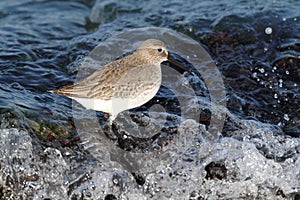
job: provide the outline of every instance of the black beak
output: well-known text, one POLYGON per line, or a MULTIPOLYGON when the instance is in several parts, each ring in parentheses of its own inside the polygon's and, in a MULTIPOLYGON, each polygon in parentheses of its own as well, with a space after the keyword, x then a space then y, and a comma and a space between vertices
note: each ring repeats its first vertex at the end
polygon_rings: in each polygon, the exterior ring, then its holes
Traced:
POLYGON ((191 69, 189 69, 179 62, 172 57, 172 55, 168 54, 168 62, 169 62, 174 66, 171 66, 171 67, 179 69, 179 71, 183 71, 184 72, 186 71, 190 73, 191 74, 193 73, 189 70, 191 69))

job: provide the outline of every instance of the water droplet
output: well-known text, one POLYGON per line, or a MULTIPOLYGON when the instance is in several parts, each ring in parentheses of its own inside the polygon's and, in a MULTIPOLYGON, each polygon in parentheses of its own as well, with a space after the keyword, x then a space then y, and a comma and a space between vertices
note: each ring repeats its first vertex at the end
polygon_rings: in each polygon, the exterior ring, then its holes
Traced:
POLYGON ((118 179, 114 178, 113 181, 113 183, 117 185, 119 183, 118 179))
POLYGON ((252 75, 252 78, 256 78, 257 77, 257 73, 255 71, 252 75))
POLYGON ((92 183, 91 182, 91 187, 94 191, 96 189, 96 185, 92 183))
POLYGON ((264 52, 267 52, 268 50, 268 48, 266 47, 264 47, 264 52))
POLYGON ((290 74, 288 70, 286 70, 286 75, 289 75, 290 74))
POLYGON ((279 79, 279 87, 283 87, 283 80, 281 79, 279 79))
POLYGON ((260 68, 259 70, 262 74, 263 72, 264 74, 265 70, 264 68, 260 68))
POLYGON ((272 28, 271 27, 267 27, 265 30, 265 33, 268 35, 272 34, 272 28))
POLYGON ((276 125, 281 126, 283 124, 280 122, 276 125))
POLYGON ((284 114, 284 120, 289 121, 290 119, 288 115, 289 114, 284 114))
POLYGON ((286 18, 285 17, 281 20, 286 21, 286 18))
POLYGON ((274 95, 275 100, 276 99, 278 98, 278 94, 276 92, 274 95))

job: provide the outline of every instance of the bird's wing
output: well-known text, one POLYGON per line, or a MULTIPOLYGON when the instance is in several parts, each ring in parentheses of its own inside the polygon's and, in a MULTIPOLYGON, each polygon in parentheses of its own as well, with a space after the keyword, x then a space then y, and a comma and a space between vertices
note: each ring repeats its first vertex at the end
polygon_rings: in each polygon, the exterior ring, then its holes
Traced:
POLYGON ((118 81, 123 75, 123 70, 122 66, 128 65, 130 59, 121 59, 112 62, 108 64, 97 70, 89 76, 73 84, 65 86, 51 92, 58 94, 71 97, 88 98, 95 98, 105 100, 111 99, 113 95, 114 90, 118 81))

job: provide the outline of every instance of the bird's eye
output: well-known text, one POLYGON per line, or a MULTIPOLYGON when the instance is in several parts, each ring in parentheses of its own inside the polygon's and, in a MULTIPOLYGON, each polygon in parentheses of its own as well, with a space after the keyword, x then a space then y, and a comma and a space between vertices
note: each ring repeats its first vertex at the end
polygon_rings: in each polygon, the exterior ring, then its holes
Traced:
POLYGON ((162 48, 158 48, 157 50, 158 52, 162 52, 162 48))

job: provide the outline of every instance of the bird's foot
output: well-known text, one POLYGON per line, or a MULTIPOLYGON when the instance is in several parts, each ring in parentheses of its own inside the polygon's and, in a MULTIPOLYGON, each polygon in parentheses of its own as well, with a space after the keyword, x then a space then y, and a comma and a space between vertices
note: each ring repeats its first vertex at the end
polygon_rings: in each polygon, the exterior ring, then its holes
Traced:
POLYGON ((123 138, 123 137, 126 133, 125 131, 121 130, 120 126, 115 122, 111 122, 113 123, 107 123, 103 126, 103 130, 105 134, 109 139, 113 140, 117 140, 119 138, 123 138))

